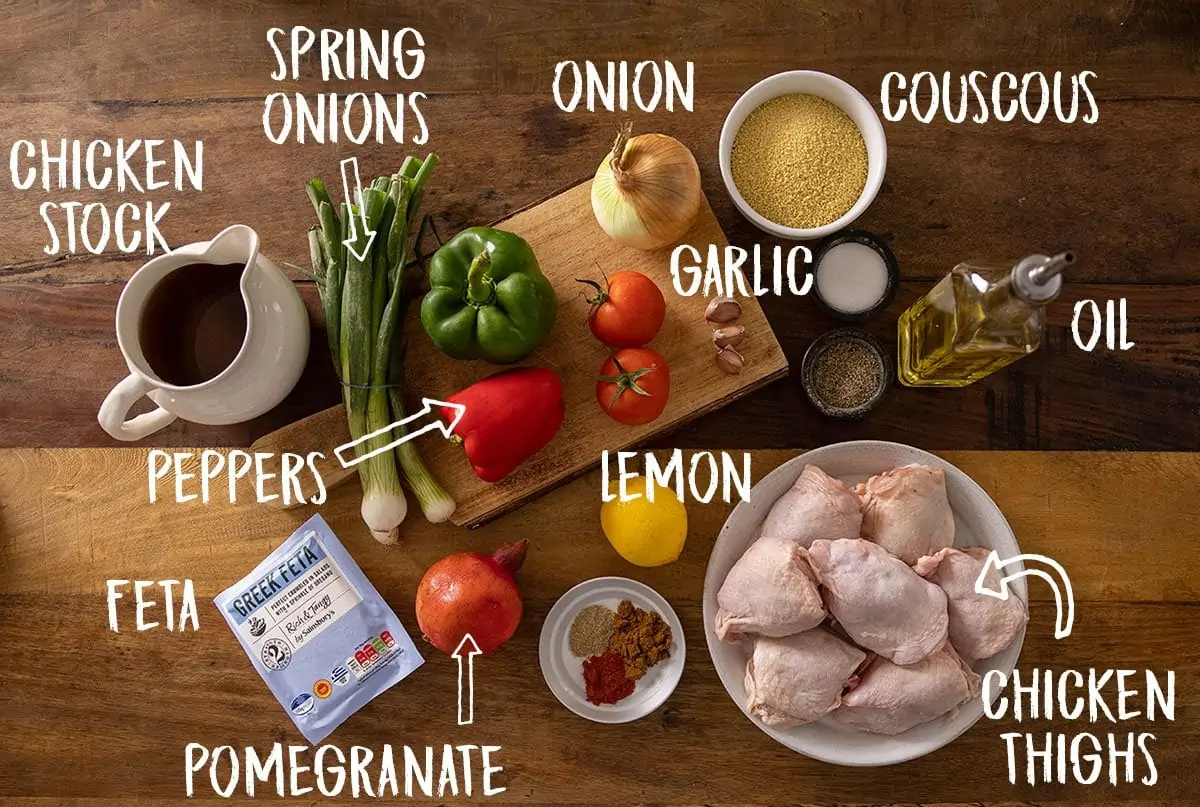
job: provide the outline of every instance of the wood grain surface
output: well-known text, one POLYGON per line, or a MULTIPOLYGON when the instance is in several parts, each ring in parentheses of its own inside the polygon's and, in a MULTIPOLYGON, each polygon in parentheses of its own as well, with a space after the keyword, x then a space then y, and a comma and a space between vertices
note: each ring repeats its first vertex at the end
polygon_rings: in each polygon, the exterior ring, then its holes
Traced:
MULTIPOLYGON (((1020 669, 1113 667, 1177 672, 1176 720, 1092 726, 1095 731, 1151 731, 1158 786, 1014 786, 1007 783, 1004 730, 1082 732, 1087 723, 982 721, 950 747, 897 769, 849 770, 805 759, 777 745, 748 721, 723 691, 705 651, 700 599, 707 555, 730 507, 689 505, 689 537, 680 561, 654 570, 631 567, 614 554, 598 530, 599 478, 594 472, 471 533, 410 518, 399 548, 377 546, 358 519, 356 484, 334 492, 320 511, 408 628, 415 631, 412 596, 425 567, 451 549, 487 550, 510 539, 530 538, 533 546, 520 580, 528 611, 515 638, 500 652, 477 662, 476 726, 455 726, 455 662, 428 649, 425 666, 351 719, 333 737, 340 746, 469 742, 500 745, 506 793, 493 800, 532 803, 797 804, 1136 802, 1151 798, 1178 805, 1199 786, 1195 764, 1200 661, 1192 650, 1196 604, 1200 596, 1200 545, 1193 540, 1200 458, 1190 454, 1012 452, 951 452, 944 456, 975 478, 1007 514, 1023 551, 1051 554, 1069 570, 1079 602, 1076 629, 1067 641, 1053 640, 1054 604, 1045 585, 1031 581, 1032 615, 1020 669), (652 585, 674 605, 683 621, 689 654, 681 686, 664 707, 640 722, 602 727, 577 718, 553 700, 537 670, 537 636, 553 600, 580 580, 608 573, 630 576, 652 585)), ((271 742, 304 743, 251 667, 208 599, 251 568, 311 513, 255 505, 147 503, 144 449, 0 451, 0 580, 0 641, 12 660, 6 686, 5 722, 15 729, 0 733, 0 796, 156 803, 183 797, 183 747, 189 742, 266 748, 271 742), (197 633, 135 632, 133 606, 122 602, 120 633, 107 630, 105 579, 193 579, 201 603, 197 633)), ((765 450, 752 455, 757 479, 793 454, 765 450)))

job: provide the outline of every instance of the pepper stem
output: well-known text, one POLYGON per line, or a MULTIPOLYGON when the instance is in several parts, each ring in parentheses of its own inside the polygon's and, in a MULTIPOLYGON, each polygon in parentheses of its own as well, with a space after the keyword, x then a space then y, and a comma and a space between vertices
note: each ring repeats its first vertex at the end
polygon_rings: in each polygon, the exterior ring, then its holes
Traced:
POLYGON ((494 297, 495 291, 494 286, 489 276, 491 264, 490 252, 485 250, 473 258, 468 273, 466 294, 467 302, 475 306, 483 306, 489 304, 494 297))

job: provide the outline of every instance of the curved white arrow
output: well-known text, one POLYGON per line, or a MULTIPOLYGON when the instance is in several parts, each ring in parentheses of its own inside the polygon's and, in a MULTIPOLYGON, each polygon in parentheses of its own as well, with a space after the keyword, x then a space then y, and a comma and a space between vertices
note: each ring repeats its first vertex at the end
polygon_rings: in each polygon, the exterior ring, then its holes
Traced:
POLYGON ((1007 601, 1010 595, 1009 582, 1023 576, 1035 576, 1045 580, 1051 587, 1056 601, 1057 611, 1055 639, 1063 639, 1070 635, 1073 626, 1075 606, 1072 585, 1064 568, 1056 561, 1048 557, 1035 554, 1022 554, 1002 561, 996 551, 992 551, 986 560, 975 584, 976 593, 1007 601), (1039 568, 1027 568, 1006 576, 1003 569, 1021 562, 1028 567, 1030 563, 1046 565, 1051 571, 1039 568), (1000 582, 994 587, 989 585, 988 576, 995 569, 1000 582))
POLYGON ((423 398, 421 410, 401 420, 337 447, 334 453, 344 468, 350 468, 372 457, 390 450, 429 431, 440 430, 447 439, 451 437, 454 429, 465 414, 467 408, 461 404, 423 398), (434 407, 445 407, 453 410, 454 416, 449 423, 444 422, 439 416, 435 416, 431 422, 419 428, 411 428, 401 436, 360 456, 353 454, 354 447, 428 416, 434 411, 434 407))
POLYGON ((468 725, 474 722, 474 682, 473 667, 474 657, 483 653, 471 634, 467 632, 451 656, 458 661, 458 725, 468 725), (464 718, 464 654, 466 659, 468 686, 467 707, 466 715, 464 718))

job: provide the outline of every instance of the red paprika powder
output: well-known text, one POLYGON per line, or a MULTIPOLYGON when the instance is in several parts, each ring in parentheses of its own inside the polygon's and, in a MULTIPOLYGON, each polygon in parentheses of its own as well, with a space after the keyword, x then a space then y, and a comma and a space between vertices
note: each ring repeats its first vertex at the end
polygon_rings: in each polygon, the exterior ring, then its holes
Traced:
POLYGON ((611 651, 586 659, 582 664, 582 669, 588 701, 595 705, 614 704, 625 698, 634 691, 636 684, 626 676, 625 665, 621 657, 611 651))

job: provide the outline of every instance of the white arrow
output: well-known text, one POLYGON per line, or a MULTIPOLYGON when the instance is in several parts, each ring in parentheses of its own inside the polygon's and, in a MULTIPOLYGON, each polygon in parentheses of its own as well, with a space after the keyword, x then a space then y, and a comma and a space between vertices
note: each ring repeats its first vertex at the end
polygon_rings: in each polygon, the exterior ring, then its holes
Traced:
POLYGON ((360 261, 365 261, 371 249, 376 232, 368 228, 366 211, 362 193, 359 169, 356 156, 342 160, 340 164, 344 198, 349 203, 357 204, 362 227, 366 237, 366 243, 361 253, 355 248, 358 238, 353 212, 349 217, 349 223, 350 233, 343 243, 352 254, 360 261), (352 170, 353 185, 351 187, 351 173, 347 170, 349 166, 352 170), (353 186, 353 195, 350 193, 353 186))
POLYGON ((997 551, 992 551, 986 560, 975 584, 976 593, 1007 601, 1010 595, 1009 582, 1023 576, 1035 576, 1043 579, 1052 587, 1057 608, 1055 639, 1063 639, 1070 635, 1074 621, 1075 605, 1072 586, 1066 571, 1059 563, 1048 557, 1035 554, 1023 554, 1001 561, 997 551), (1004 568, 1019 563, 1030 564, 1031 562, 1048 566, 1052 571, 1036 568, 1026 568, 1005 577, 1004 568), (988 576, 994 570, 1000 580, 996 586, 989 585, 988 576))
POLYGON ((440 430, 447 439, 451 437, 454 429, 465 414, 467 408, 461 404, 422 398, 423 408, 416 413, 335 448, 335 454, 344 468, 350 468, 370 458, 390 450, 427 432, 440 430), (410 429, 403 435, 360 456, 354 453, 355 447, 394 430, 430 415, 435 407, 449 407, 455 414, 448 424, 436 416, 432 421, 418 429, 410 429))
POLYGON ((483 653, 471 634, 467 632, 451 656, 458 661, 458 725, 468 725, 474 722, 474 684, 473 665, 474 657, 483 653), (464 719, 464 655, 466 655, 468 690, 466 715, 464 719))

